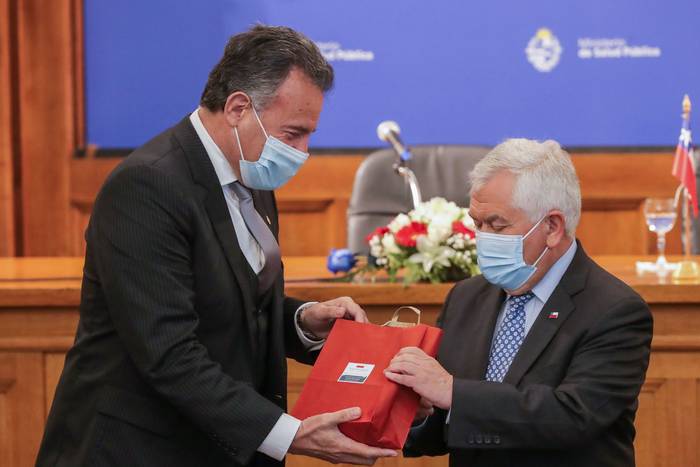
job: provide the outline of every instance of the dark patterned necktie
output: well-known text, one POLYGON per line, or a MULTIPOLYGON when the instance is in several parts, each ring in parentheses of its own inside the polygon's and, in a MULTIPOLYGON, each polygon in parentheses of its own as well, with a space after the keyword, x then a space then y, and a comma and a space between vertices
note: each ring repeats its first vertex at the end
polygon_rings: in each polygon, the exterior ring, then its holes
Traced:
POLYGON ((522 295, 510 297, 507 302, 507 311, 504 319, 497 333, 492 347, 485 379, 488 381, 502 382, 514 358, 522 344, 525 336, 525 312, 524 307, 535 295, 531 292, 522 295))
POLYGON ((258 274, 259 284, 259 288, 258 292, 261 294, 268 290, 274 282, 281 269, 281 256, 279 246, 271 230, 257 211, 254 206, 252 195, 249 190, 237 181, 230 184, 239 201, 241 214, 248 229, 251 234, 259 244, 265 257, 265 263, 262 270, 258 274))

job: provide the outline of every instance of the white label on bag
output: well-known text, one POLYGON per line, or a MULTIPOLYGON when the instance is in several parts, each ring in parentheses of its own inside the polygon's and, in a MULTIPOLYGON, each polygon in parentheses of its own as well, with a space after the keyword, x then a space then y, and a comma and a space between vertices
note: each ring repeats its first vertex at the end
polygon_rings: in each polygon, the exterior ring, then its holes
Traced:
POLYGON ((349 362, 338 380, 340 382, 359 384, 363 384, 367 379, 373 370, 375 365, 371 364, 349 362))

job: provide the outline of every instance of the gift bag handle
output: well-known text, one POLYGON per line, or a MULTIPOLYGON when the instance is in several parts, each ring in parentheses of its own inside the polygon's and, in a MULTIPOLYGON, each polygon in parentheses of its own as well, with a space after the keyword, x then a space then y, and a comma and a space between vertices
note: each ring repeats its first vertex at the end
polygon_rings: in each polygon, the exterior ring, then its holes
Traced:
POLYGON ((412 327, 420 324, 421 311, 417 308, 412 306, 402 306, 397 309, 394 313, 390 321, 386 322, 383 326, 394 327, 412 327), (399 321, 399 316, 400 312, 405 309, 408 309, 416 313, 417 317, 416 323, 411 323, 399 321))

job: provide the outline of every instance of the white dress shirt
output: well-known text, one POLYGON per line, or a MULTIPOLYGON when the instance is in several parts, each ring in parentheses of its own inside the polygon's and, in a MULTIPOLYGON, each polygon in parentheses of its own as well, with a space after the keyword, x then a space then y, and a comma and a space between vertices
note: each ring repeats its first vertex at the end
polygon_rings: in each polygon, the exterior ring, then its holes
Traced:
MULTIPOLYGON (((262 249, 248 229, 241 214, 239 200, 229 185, 238 180, 230 164, 221 150, 208 133, 199 116, 199 108, 190 114, 190 120, 210 159, 222 188, 224 196, 234 228, 239 245, 245 258, 256 274, 261 271, 265 263, 265 258, 262 249)), ((285 456, 300 426, 301 421, 285 413, 281 417, 257 450, 262 453, 281 461, 285 456)), ((309 350, 315 350, 322 346, 324 340, 312 340, 306 337, 295 321, 296 332, 305 347, 309 350)), ((301 306, 296 313, 300 313, 303 309, 315 303, 310 302, 301 306)))

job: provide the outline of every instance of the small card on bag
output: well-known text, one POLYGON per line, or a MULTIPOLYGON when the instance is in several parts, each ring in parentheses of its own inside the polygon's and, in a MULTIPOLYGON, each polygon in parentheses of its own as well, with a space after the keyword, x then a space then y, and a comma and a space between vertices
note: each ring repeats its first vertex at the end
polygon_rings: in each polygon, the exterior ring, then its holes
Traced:
POLYGON ((349 362, 345 369, 337 381, 342 382, 358 384, 363 384, 367 379, 373 370, 375 365, 363 363, 364 364, 349 362))

